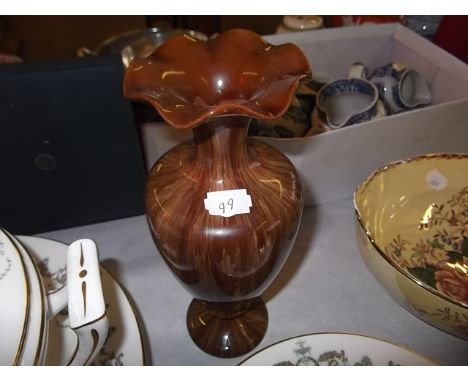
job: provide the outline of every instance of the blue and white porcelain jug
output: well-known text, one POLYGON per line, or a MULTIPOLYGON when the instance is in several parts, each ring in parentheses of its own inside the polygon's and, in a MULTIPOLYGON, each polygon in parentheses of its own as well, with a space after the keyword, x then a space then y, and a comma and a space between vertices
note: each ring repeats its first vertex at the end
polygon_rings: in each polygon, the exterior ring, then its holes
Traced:
POLYGON ((347 78, 333 81, 322 87, 317 96, 315 112, 319 124, 321 124, 322 130, 332 130, 357 123, 364 122, 380 117, 385 116, 385 111, 379 99, 379 94, 377 88, 368 80, 357 78, 347 78))
POLYGON ((432 95, 421 73, 414 69, 410 68, 404 64, 397 62, 392 62, 376 69, 368 75, 365 67, 361 63, 357 63, 352 66, 350 70, 350 75, 366 78, 376 86, 379 92, 380 98, 384 105, 388 114, 393 114, 425 105, 430 104, 432 100, 432 95))

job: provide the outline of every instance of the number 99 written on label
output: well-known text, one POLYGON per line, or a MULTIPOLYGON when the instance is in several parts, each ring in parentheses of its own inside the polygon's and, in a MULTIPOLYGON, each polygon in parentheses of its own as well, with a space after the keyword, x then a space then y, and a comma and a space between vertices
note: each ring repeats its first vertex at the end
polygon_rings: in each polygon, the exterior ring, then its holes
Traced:
POLYGON ((250 207, 252 207, 252 203, 250 195, 248 195, 246 189, 237 189, 233 190, 226 190, 222 191, 208 192, 205 200, 204 198, 204 205, 209 214, 226 217, 230 217, 239 214, 250 213, 250 207))

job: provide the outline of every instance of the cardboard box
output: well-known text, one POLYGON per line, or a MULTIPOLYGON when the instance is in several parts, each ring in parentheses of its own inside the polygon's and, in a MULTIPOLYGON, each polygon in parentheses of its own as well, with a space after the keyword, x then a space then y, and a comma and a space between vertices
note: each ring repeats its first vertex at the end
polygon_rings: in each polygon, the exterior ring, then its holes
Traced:
MULTIPOLYGON (((400 61, 421 72, 432 92, 433 100, 432 105, 379 119, 304 138, 258 138, 276 147, 289 157, 298 170, 303 182, 307 207, 351 196, 356 186, 374 170, 389 162, 425 153, 444 152, 468 152, 468 66, 432 43, 399 24, 382 24, 354 27, 340 28, 280 35, 266 36, 266 40, 274 44, 294 42, 302 49, 308 58, 313 71, 324 71, 336 78, 346 77, 350 66, 355 62, 362 62, 371 70, 392 61, 400 61)), ((191 137, 191 131, 174 129, 162 124, 146 124, 141 127, 148 168, 166 151, 179 142, 191 137)))

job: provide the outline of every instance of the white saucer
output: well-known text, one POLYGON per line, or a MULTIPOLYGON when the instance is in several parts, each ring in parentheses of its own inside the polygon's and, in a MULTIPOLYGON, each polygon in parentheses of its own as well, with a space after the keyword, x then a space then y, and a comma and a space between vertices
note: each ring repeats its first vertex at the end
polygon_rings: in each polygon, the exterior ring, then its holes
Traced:
MULTIPOLYGON (((104 346, 92 364, 97 365, 124 365, 141 366, 145 363, 141 335, 135 315, 125 294, 119 285, 105 268, 101 266, 101 278, 109 323, 109 336, 104 346)), ((53 240, 27 236, 17 236, 37 262, 42 275, 45 280, 46 289, 55 289, 66 283, 66 257, 67 245, 53 240)), ((58 314, 49 324, 49 339, 45 365, 60 365, 65 363, 75 348, 76 342, 76 334, 68 327, 68 315, 58 314)))
POLYGON ((345 333, 318 333, 294 337, 274 344, 254 354, 242 362, 240 365, 251 366, 340 366, 357 365, 361 366, 372 365, 386 366, 391 365, 428 366, 437 364, 433 361, 415 352, 383 340, 361 335, 345 333))

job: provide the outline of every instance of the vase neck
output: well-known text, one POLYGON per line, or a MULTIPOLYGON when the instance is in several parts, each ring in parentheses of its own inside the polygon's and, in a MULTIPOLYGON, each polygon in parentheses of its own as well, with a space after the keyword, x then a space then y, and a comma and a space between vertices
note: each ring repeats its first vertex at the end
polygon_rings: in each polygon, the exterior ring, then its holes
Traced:
POLYGON ((233 151, 237 151, 239 155, 235 157, 242 157, 246 149, 247 131, 250 119, 244 116, 234 115, 214 118, 198 126, 193 129, 194 139, 197 146, 197 160, 208 160, 213 159, 222 161, 230 158, 233 151))

